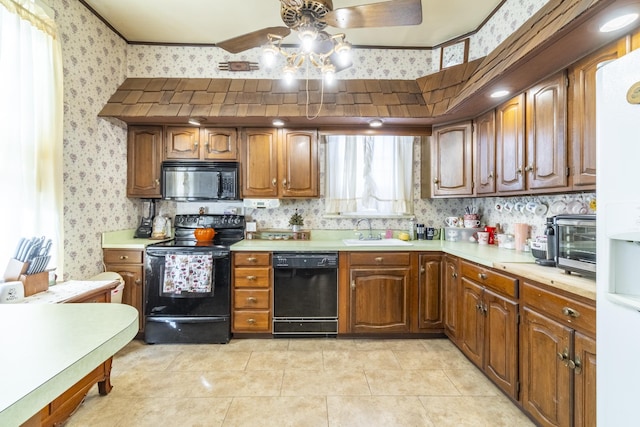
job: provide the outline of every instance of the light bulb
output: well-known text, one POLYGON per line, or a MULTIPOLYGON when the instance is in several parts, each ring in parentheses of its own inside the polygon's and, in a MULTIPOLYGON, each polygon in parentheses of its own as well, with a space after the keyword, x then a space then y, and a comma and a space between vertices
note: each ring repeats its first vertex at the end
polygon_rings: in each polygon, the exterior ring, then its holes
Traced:
POLYGON ((326 63, 328 64, 323 65, 321 69, 324 79, 325 82, 329 84, 333 82, 335 77, 335 71, 336 71, 335 67, 330 63, 326 63))
POLYGON ((283 78, 287 84, 290 84, 295 80, 296 68, 290 65, 288 65, 283 68, 283 78))
POLYGON ((262 55, 263 64, 268 68, 273 67, 274 64, 275 66, 276 58, 278 53, 276 48, 272 45, 266 45, 263 49, 263 57, 262 55))

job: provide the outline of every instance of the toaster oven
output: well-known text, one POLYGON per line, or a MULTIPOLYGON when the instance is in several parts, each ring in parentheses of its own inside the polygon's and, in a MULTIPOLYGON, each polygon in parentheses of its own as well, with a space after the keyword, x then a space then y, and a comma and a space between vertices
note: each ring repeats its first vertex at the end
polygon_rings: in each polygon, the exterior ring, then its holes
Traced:
POLYGON ((596 273, 596 215, 559 215, 554 217, 554 222, 556 242, 556 267, 563 269, 568 273, 574 272, 586 276, 594 277, 596 273))

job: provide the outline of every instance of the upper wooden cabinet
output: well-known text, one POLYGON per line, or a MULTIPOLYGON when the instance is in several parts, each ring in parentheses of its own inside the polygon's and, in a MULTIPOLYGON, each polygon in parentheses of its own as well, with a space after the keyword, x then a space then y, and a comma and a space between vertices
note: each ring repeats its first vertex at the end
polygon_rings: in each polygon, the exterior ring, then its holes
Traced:
POLYGON ((555 192, 568 190, 568 154, 566 132, 566 112, 567 108, 566 89, 567 82, 564 71, 542 82, 496 108, 496 168, 497 178, 496 189, 499 194, 530 192, 555 192))
POLYGON ((127 147, 127 197, 154 198, 161 198, 161 164, 163 160, 163 130, 162 126, 132 126, 128 128, 127 147))
POLYGON ((172 126, 167 126, 166 130, 165 145, 165 160, 201 160, 234 161, 238 159, 238 136, 236 128, 218 128, 208 127, 204 128, 172 126))
POLYGON ((295 130, 263 128, 248 128, 243 131, 242 137, 243 197, 265 197, 306 198, 319 196, 318 153, 318 145, 317 130, 295 130))
POLYGON ((472 121, 466 121, 461 123, 434 128, 430 146, 428 152, 423 152, 424 156, 422 179, 423 184, 422 197, 446 197, 469 196, 473 194, 472 121), (430 162, 430 176, 425 169, 430 162))
POLYGON ((495 143, 496 139, 495 128, 495 110, 492 110, 478 117, 474 121, 474 149, 475 183, 474 187, 477 195, 493 194, 496 190, 495 171, 495 165, 496 161, 495 154, 495 143))
POLYGON ((568 69, 569 88, 568 119, 570 131, 569 135, 570 153, 571 177, 573 189, 578 190, 595 190, 596 180, 596 71, 602 64, 618 58, 626 53, 625 39, 607 46, 579 61, 568 69))

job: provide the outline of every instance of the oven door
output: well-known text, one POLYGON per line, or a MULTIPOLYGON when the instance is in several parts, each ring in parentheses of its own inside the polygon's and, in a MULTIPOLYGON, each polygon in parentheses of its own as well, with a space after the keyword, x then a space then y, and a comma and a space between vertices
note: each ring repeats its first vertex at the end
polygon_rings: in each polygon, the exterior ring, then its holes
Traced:
POLYGON ((145 267, 145 317, 154 316, 172 317, 170 316, 210 317, 221 316, 230 317, 230 255, 228 250, 221 251, 217 248, 184 248, 176 247, 154 248, 148 247, 146 252, 145 267), (207 285, 207 277, 211 282, 207 285))

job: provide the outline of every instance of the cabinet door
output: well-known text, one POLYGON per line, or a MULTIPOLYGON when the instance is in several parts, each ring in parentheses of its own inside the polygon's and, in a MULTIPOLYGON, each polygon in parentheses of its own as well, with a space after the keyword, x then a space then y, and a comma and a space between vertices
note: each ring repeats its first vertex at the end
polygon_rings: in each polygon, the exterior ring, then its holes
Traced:
POLYGON ((161 187, 160 183, 161 175, 161 163, 163 159, 163 154, 162 127, 158 126, 133 126, 128 129, 127 156, 127 197, 161 198, 161 187))
POLYGON ((318 197, 318 182, 319 178, 318 173, 318 154, 317 131, 282 130, 280 144, 280 162, 278 166, 279 176, 280 194, 284 197, 318 197))
POLYGON ((528 90, 526 96, 526 121, 527 137, 526 144, 527 148, 525 169, 528 189, 532 190, 543 189, 568 189, 568 183, 568 156, 566 132, 566 92, 567 80, 564 72, 552 77, 528 90))
POLYGON ((427 255, 423 254, 419 256, 419 263, 418 270, 419 274, 418 283, 418 329, 442 329, 443 323, 441 293, 441 256, 437 255, 427 255))
POLYGON ((518 303, 485 289, 483 298, 484 302, 485 328, 484 370, 486 374, 494 383, 515 400, 518 398, 518 328, 517 323, 518 303))
POLYGON ((472 125, 470 121, 438 128, 434 128, 431 149, 432 196, 457 196, 473 194, 472 155, 472 125))
POLYGON ((523 317, 521 343, 522 406, 541 426, 570 426, 571 420, 571 371, 565 364, 569 361, 572 330, 561 324, 525 307, 523 317))
POLYGON ((170 160, 176 160, 187 159, 198 160, 200 157, 200 129, 195 127, 184 127, 168 126, 165 131, 165 159, 170 160))
POLYGON ((370 268, 362 269, 353 268, 350 272, 351 291, 350 304, 351 332, 356 333, 370 332, 374 333, 393 332, 410 332, 409 299, 410 268, 386 268, 374 269, 370 268))
POLYGON ((142 332, 144 328, 144 316, 143 303, 144 299, 143 292, 143 265, 110 264, 106 264, 105 267, 106 271, 112 271, 121 275, 125 283, 122 295, 122 303, 127 304, 137 309, 139 322, 139 332, 142 332))
POLYGON ((484 341, 484 317, 482 311, 483 304, 482 301, 482 287, 462 276, 461 281, 460 326, 459 337, 461 349, 474 364, 481 368, 483 367, 484 341))
POLYGON ((202 158, 206 160, 238 160, 237 140, 238 138, 236 128, 204 128, 202 131, 203 150, 202 154, 202 158))
POLYGON ((483 195, 495 193, 496 189, 495 182, 495 111, 492 110, 475 119, 475 130, 474 134, 475 142, 475 159, 474 164, 476 168, 474 189, 477 195, 483 195))
POLYGON ((626 50, 624 40, 609 45, 579 61, 569 68, 569 85, 568 120, 570 132, 569 137, 570 141, 569 145, 572 182, 574 190, 595 190, 596 180, 596 71, 602 64, 615 59, 625 54, 626 50))
POLYGON ((243 197, 278 197, 277 178, 278 178, 277 163, 277 129, 266 129, 246 129, 243 133, 242 149, 243 155, 243 197))
POLYGON ((460 281, 458 277, 458 264, 456 258, 445 256, 443 260, 443 272, 442 277, 444 297, 444 323, 446 335, 453 341, 457 343, 459 337, 460 311, 459 305, 460 297, 460 281))
POLYGON ((574 426, 579 427, 596 427, 596 341, 576 331, 574 338, 574 361, 576 366, 574 370, 574 426))
POLYGON ((505 192, 524 191, 525 185, 523 170, 525 161, 525 95, 521 94, 496 108, 496 171, 497 177, 496 188, 497 192, 505 192))

